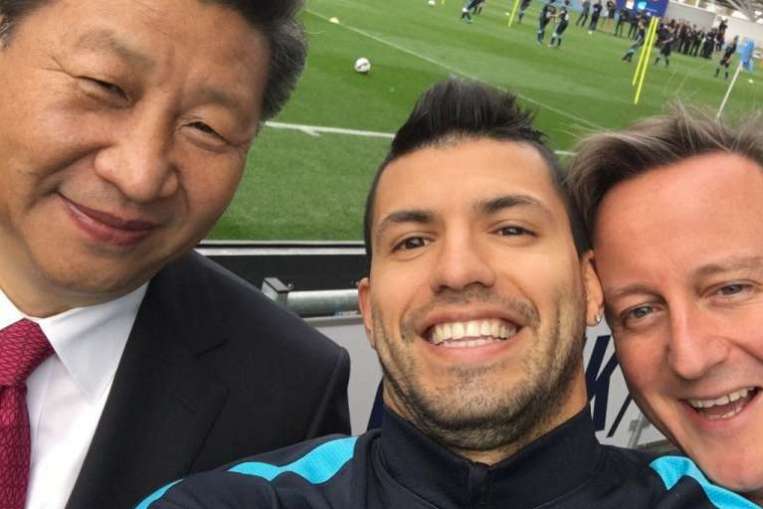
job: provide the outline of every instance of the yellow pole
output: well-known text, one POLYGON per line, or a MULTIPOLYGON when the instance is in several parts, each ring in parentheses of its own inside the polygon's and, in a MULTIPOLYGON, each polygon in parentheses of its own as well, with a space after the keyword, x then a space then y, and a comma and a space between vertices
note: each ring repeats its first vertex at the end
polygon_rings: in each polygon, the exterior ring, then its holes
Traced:
POLYGON ((634 99, 634 104, 637 105, 639 101, 641 92, 643 85, 650 58, 652 48, 653 48, 656 37, 656 27, 658 23, 658 18, 654 18, 655 24, 652 30, 651 36, 648 41, 648 44, 641 49, 645 54, 643 68, 639 83, 636 92, 634 99))
POLYGON ((508 23, 508 26, 510 29, 513 24, 514 19, 520 3, 520 0, 514 0, 514 5, 511 12, 508 23))
POLYGON ((645 54, 645 50, 650 41, 652 34, 653 29, 656 25, 655 23, 656 17, 652 17, 650 20, 650 23, 646 32, 644 40, 640 51, 635 72, 632 81, 632 85, 636 86, 638 80, 643 71, 642 70, 645 64, 644 58, 645 54))

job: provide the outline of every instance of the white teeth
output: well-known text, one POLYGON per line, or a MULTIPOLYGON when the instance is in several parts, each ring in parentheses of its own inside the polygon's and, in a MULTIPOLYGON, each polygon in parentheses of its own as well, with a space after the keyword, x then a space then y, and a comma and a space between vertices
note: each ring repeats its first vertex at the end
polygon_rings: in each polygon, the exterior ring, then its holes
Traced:
MULTIPOLYGON (((745 388, 740 390, 739 390, 720 397, 716 399, 700 400, 702 399, 689 399, 688 401, 691 406, 697 409, 708 408, 724 405, 734 402, 746 397, 751 392, 755 389, 751 388, 745 388)), ((729 413, 733 413, 733 411, 729 413)))
POLYGON ((743 389, 732 393, 728 395, 730 402, 733 402, 743 398, 747 396, 753 389, 751 388, 746 388, 748 389, 743 389))
POLYGON ((516 334, 517 330, 516 326, 500 319, 486 319, 482 320, 474 320, 462 322, 451 322, 438 324, 432 327, 430 341, 436 345, 440 345, 450 342, 457 342, 456 346, 460 347, 481 346, 487 342, 493 341, 499 339, 506 339, 516 334))
POLYGON ((472 339, 463 341, 455 342, 445 341, 441 346, 448 348, 469 348, 483 346, 500 340, 490 338, 492 339, 472 339))
POLYGON ((444 341, 445 339, 452 338, 453 336, 453 332, 451 324, 447 323, 443 324, 441 324, 441 335, 440 342, 444 341))
POLYGON ((442 341, 443 339, 442 326, 439 325, 435 327, 434 328, 432 332, 432 342, 436 344, 442 341))
POLYGON ((743 405, 736 408, 734 408, 727 412, 722 415, 705 414, 705 417, 710 420, 714 420, 727 419, 733 417, 741 412, 743 408, 743 405))

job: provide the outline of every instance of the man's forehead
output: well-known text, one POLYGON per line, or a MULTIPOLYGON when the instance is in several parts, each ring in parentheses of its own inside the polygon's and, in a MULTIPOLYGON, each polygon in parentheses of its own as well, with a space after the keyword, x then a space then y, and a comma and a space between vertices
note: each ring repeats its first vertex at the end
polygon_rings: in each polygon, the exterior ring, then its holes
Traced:
POLYGON ((527 143, 480 138, 463 140, 424 147, 391 162, 383 171, 376 191, 375 222, 384 214, 396 209, 467 207, 475 211, 490 211, 486 204, 505 196, 526 197, 526 204, 540 205, 554 211, 561 200, 551 178, 551 170, 537 148, 527 143))
POLYGON ((763 170, 752 161, 737 155, 719 153, 701 155, 651 170, 635 178, 616 185, 604 196, 595 225, 594 247, 600 269, 611 268, 600 273, 605 279, 616 273, 646 275, 645 266, 650 266, 658 281, 662 270, 669 270, 697 278, 755 264, 763 253, 763 222, 758 220, 763 214, 763 170), (640 256, 631 256, 637 250, 640 256))
POLYGON ((668 164, 652 167, 634 180, 645 179, 655 182, 657 186, 670 185, 683 186, 693 182, 700 187, 704 187, 714 182, 719 185, 738 178, 756 180, 763 174, 763 167, 751 159, 740 154, 719 151, 693 155, 668 164))
POLYGON ((741 199, 751 199, 756 202, 763 203, 763 167, 750 159, 738 154, 722 152, 712 152, 693 156, 665 165, 652 167, 636 177, 622 181, 606 192, 602 200, 597 222, 614 210, 631 209, 635 211, 643 209, 649 215, 661 213, 655 207, 663 208, 669 212, 690 212, 708 206, 722 207, 718 212, 747 209, 741 199))

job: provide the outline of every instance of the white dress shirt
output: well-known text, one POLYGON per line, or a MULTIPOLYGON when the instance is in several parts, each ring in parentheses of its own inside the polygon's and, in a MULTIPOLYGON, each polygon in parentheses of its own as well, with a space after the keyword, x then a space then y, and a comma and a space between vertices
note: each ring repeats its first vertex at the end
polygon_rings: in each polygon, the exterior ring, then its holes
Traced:
POLYGON ((58 315, 42 319, 26 316, 0 290, 0 330, 23 318, 27 318, 38 323, 56 352, 41 364, 27 379, 27 404, 29 412, 31 443, 30 478, 26 509, 63 509, 75 484, 107 398, 114 376, 141 303, 147 289, 147 284, 120 298, 100 305, 72 309, 58 315))

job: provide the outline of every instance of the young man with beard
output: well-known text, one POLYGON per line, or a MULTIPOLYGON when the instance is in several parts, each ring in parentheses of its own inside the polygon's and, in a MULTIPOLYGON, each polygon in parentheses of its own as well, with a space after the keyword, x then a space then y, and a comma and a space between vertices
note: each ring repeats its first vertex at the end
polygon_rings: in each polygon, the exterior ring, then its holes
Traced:
POLYGON ((365 237, 371 272, 358 286, 366 333, 383 366, 385 412, 381 428, 357 437, 327 437, 243 461, 174 484, 149 497, 139 509, 264 508, 281 509, 336 508, 452 509, 470 507, 527 509, 531 508, 702 509, 702 490, 682 479, 661 479, 641 453, 598 445, 588 407, 582 353, 586 324, 598 323, 602 295, 580 227, 580 220, 563 193, 559 163, 512 95, 481 85, 449 79, 426 92, 397 136, 372 185, 366 206, 365 237))
MULTIPOLYGON (((625 130, 595 135, 582 143, 570 170, 570 185, 593 241, 595 265, 604 289, 607 320, 613 332, 618 357, 633 397, 651 421, 701 468, 702 472, 685 458, 661 458, 655 468, 675 476, 693 476, 697 485, 705 485, 708 479, 744 495, 747 499, 763 505, 763 339, 763 182, 763 123, 759 117, 733 129, 710 118, 679 109, 667 116, 646 120, 625 130)), ((727 501, 733 507, 761 507, 746 500, 727 501)))
POLYGON ((276 114, 294 86, 305 59, 305 44, 296 17, 298 1, 202 0, 0 0, 0 327, 0 506, 4 509, 125 509, 169 480, 252 454, 329 433, 349 430, 346 388, 349 366, 347 353, 240 279, 192 251, 228 206, 244 173, 249 148, 264 120, 276 114))

